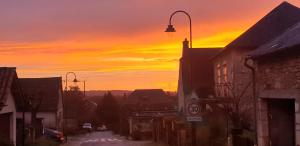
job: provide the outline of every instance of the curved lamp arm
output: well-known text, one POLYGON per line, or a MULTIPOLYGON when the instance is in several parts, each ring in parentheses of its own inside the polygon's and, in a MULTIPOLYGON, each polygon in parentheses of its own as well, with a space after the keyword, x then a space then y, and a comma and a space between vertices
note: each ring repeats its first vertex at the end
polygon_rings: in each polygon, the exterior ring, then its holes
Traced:
POLYGON ((178 13, 182 13, 186 15, 187 16, 189 20, 190 34, 190 48, 192 48, 192 21, 190 16, 187 12, 182 10, 178 10, 178 11, 173 12, 170 17, 169 22, 169 26, 172 26, 172 19, 174 15, 178 13))

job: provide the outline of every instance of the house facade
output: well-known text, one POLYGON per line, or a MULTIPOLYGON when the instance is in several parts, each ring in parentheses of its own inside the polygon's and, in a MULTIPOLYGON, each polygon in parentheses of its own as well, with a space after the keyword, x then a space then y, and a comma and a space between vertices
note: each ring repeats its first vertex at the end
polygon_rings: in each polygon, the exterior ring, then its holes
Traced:
POLYGON ((6 141, 10 141, 14 143, 15 146, 17 143, 17 120, 16 122, 17 112, 22 108, 23 102, 23 98, 16 71, 16 68, 10 67, 0 67, 0 132, 1 138, 5 139, 6 141))
POLYGON ((251 71, 245 65, 245 59, 250 52, 256 49, 262 45, 272 40, 283 33, 289 28, 299 22, 300 18, 300 9, 286 2, 282 2, 279 6, 275 8, 255 24, 233 41, 226 46, 213 60, 214 64, 214 71, 215 93, 216 97, 225 97, 229 96, 233 92, 239 94, 244 94, 243 97, 248 97, 253 96, 251 93, 251 88, 249 88, 251 85, 251 71))
MULTIPOLYGON (((265 116, 260 123, 255 120, 260 118, 254 116, 257 114, 266 114, 265 107, 260 106, 267 103, 260 102, 258 105, 255 99, 257 92, 253 92, 254 82, 252 78, 253 76, 251 69, 246 66, 255 67, 257 62, 250 61, 246 61, 250 53, 257 51, 265 50, 261 47, 270 42, 283 34, 300 21, 300 9, 286 2, 283 2, 246 31, 236 39, 227 45, 222 51, 222 52, 215 56, 213 60, 214 66, 214 71, 215 93, 216 97, 220 98, 224 97, 228 97, 232 99, 237 99, 240 110, 239 112, 245 113, 247 123, 245 123, 247 127, 253 130, 253 132, 258 131, 258 142, 259 146, 268 146, 272 144, 275 146, 277 142, 271 142, 268 136, 267 137, 268 130, 265 116), (257 104, 264 112, 260 113, 254 108, 257 104)), ((259 75, 255 74, 259 77, 268 77, 270 75, 259 75)), ((286 106, 292 103, 287 101, 286 106)), ((262 79, 260 78, 256 81, 262 81, 262 79)), ((286 144, 278 144, 282 146, 286 144)), ((276 80, 275 75, 273 79, 276 80)))
POLYGON ((298 24, 292 27, 284 33, 272 41, 262 46, 257 50, 250 53, 250 54, 256 65, 256 76, 258 105, 257 107, 258 141, 259 146, 279 145, 290 146, 300 145, 300 111, 299 107, 300 99, 300 22, 298 24))
POLYGON ((214 92, 213 84, 214 86, 213 77, 213 65, 211 60, 213 56, 215 56, 222 48, 189 48, 189 43, 186 39, 183 43, 183 49, 182 56, 180 60, 178 87, 177 91, 178 93, 178 111, 181 113, 185 113, 186 107, 186 102, 192 98, 206 98, 213 94, 214 92))
MULTIPOLYGON (((25 98, 32 98, 32 97, 41 99, 41 102, 37 111, 37 119, 40 124, 45 128, 49 128, 53 129, 62 130, 63 126, 63 107, 62 78, 60 77, 52 77, 50 78, 20 78, 20 82, 25 96, 27 97, 25 98)), ((25 114, 25 123, 30 125, 31 121, 31 112, 28 110, 25 114)), ((21 118, 23 113, 19 112, 18 111, 17 118, 21 118)))

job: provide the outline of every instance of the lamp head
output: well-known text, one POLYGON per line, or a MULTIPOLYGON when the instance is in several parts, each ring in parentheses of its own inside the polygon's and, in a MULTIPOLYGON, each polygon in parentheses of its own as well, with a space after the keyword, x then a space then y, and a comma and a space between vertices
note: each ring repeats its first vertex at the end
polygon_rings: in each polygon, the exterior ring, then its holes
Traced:
POLYGON ((76 78, 72 81, 75 83, 79 82, 76 78))
POLYGON ((174 29, 173 25, 169 24, 171 25, 168 25, 167 30, 166 28, 165 32, 176 32, 175 27, 174 29))

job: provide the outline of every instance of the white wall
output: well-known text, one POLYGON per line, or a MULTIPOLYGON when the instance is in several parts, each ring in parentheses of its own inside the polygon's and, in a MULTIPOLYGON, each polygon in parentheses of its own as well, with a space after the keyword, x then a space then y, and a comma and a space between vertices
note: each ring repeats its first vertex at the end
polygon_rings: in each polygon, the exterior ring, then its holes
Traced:
POLYGON ((56 115, 57 113, 57 118, 56 116, 57 122, 57 126, 59 127, 56 127, 60 130, 64 129, 63 128, 63 101, 62 92, 61 90, 57 91, 59 92, 58 105, 58 109, 56 115))
MULTIPOLYGON (((43 124, 45 128, 55 128, 55 129, 57 128, 56 117, 56 112, 38 112, 37 114, 37 118, 43 118, 43 124)), ((26 124, 30 124, 31 122, 31 114, 30 112, 26 112, 25 115, 25 122, 26 124)), ((18 112, 17 114, 17 118, 22 118, 22 112, 18 112)))
POLYGON ((184 110, 184 101, 185 97, 184 96, 183 85, 182 68, 181 68, 182 66, 180 61, 179 77, 178 82, 178 87, 177 91, 178 95, 178 110, 180 113, 181 109, 183 113, 184 110))
POLYGON ((13 97, 10 93, 5 96, 7 96, 7 100, 5 104, 6 105, 0 112, 0 114, 9 113, 11 113, 10 118, 10 139, 14 142, 12 143, 16 144, 16 109, 15 102, 13 97))

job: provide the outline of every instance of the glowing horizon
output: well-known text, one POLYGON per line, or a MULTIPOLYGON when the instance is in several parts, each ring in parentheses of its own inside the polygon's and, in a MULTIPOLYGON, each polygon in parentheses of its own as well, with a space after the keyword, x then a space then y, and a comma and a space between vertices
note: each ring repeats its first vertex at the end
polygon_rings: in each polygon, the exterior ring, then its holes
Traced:
MULTIPOLYGON (((0 66, 7 66, 16 67, 19 78, 32 77, 38 77, 65 76, 65 73, 71 71, 76 72, 78 79, 87 81, 87 90, 116 90, 120 89, 131 90, 144 88, 160 88, 170 91, 177 90, 178 70, 178 61, 181 55, 182 41, 189 34, 185 16, 177 15, 173 22, 177 31, 171 38, 163 31, 168 23, 169 16, 174 10, 183 9, 191 14, 193 21, 193 47, 197 48, 206 47, 223 47, 237 37, 271 10, 280 4, 279 0, 265 0, 258 6, 251 0, 243 2, 232 0, 224 2, 216 1, 201 1, 193 0, 186 2, 175 0, 170 6, 170 0, 162 2, 158 0, 143 2, 136 0, 126 0, 128 4, 123 1, 115 0, 108 2, 100 2, 96 0, 90 0, 83 2, 78 0, 74 0, 72 4, 66 1, 53 1, 43 2, 32 0, 25 3, 13 0, 9 2, 0 2, 0 19, 4 23, 0 23, 0 66), (152 7, 156 8, 155 13, 152 7)), ((297 0, 290 1, 294 5, 300 4, 297 0)))

